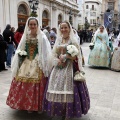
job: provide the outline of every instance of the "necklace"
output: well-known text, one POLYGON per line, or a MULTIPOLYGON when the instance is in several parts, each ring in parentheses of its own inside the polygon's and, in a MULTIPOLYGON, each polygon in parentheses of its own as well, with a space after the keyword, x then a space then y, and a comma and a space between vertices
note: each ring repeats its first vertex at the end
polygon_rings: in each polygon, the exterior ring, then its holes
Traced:
POLYGON ((67 37, 62 39, 62 43, 64 44, 68 42, 68 40, 69 36, 67 37))
POLYGON ((36 38, 37 34, 30 34, 30 38, 36 38))

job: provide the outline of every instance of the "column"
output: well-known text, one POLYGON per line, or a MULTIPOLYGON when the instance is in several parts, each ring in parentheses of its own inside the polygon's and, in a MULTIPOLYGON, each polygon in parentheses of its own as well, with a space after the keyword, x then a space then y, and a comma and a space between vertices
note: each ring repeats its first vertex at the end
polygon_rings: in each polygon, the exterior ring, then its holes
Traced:
POLYGON ((11 0, 4 0, 4 14, 5 26, 8 24, 10 24, 10 8, 9 1, 11 0))
POLYGON ((4 23, 3 11, 4 7, 3 4, 3 0, 0 0, 0 14, 1 18, 0 22, 1 34, 2 32, 5 28, 4 23))
POLYGON ((53 18, 52 11, 52 1, 50 4, 50 26, 52 29, 52 20, 53 22, 52 16, 53 18))
POLYGON ((17 12, 18 10, 17 5, 17 1, 15 0, 11 0, 9 4, 10 6, 10 22, 11 26, 16 28, 17 30, 18 24, 18 20, 17 17, 18 19, 17 12), (13 15, 14 15, 14 16, 13 17, 13 15))

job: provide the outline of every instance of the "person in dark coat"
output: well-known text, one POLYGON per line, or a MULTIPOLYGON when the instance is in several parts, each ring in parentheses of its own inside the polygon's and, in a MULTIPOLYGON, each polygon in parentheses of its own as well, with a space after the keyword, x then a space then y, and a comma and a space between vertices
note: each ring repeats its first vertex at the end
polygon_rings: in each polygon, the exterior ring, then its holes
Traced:
MULTIPOLYGON (((2 35, 0 33, 0 72, 4 70, 8 70, 5 68, 6 54, 7 44, 4 40, 2 35)), ((1 29, 0 31, 1 33, 1 29)))
POLYGON ((3 35, 4 39, 7 43, 7 60, 6 65, 9 67, 11 67, 11 60, 14 50, 14 44, 12 44, 17 42, 15 41, 13 32, 11 30, 11 25, 8 24, 3 32, 3 35))

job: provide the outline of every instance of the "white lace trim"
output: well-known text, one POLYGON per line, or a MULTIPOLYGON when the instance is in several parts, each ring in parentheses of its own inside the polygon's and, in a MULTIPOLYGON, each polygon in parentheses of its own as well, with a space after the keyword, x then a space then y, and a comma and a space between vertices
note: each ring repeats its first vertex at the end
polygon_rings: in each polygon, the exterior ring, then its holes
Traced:
POLYGON ((59 91, 49 90, 46 92, 53 94, 51 93, 56 94, 74 94, 73 91, 59 91))
POLYGON ((74 95, 72 94, 57 94, 47 93, 46 95, 46 99, 51 102, 67 103, 65 102, 69 103, 67 102, 73 102, 74 100, 74 95))

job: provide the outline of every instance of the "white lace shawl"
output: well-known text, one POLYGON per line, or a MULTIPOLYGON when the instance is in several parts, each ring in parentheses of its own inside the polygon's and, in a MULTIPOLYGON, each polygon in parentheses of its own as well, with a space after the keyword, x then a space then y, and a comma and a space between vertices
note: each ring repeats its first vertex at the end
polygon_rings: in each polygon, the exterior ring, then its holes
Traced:
MULTIPOLYGON (((38 23, 37 37, 38 41, 38 63, 41 70, 42 68, 43 74, 44 72, 45 77, 48 77, 52 68, 51 59, 51 47, 49 42, 45 34, 40 30, 39 25, 38 23)), ((30 31, 28 27, 28 22, 31 17, 29 19, 28 17, 28 21, 27 19, 26 25, 23 36, 22 37, 18 47, 17 50, 25 50, 26 40, 27 33, 29 36, 30 32, 30 31)), ((16 75, 19 68, 19 58, 17 53, 15 53, 14 57, 13 57, 11 66, 12 74, 13 79, 16 75)), ((35 17, 34 19, 36 19, 38 21, 35 17)))
MULTIPOLYGON (((78 66, 80 71, 84 71, 83 67, 82 66, 82 57, 81 53, 80 46, 78 39, 77 40, 76 36, 73 31, 72 27, 68 21, 70 28, 70 39, 71 43, 77 45, 77 47, 79 51, 79 53, 77 57, 78 59, 78 66)), ((55 59, 56 53, 56 49, 58 45, 62 42, 62 35, 60 29, 60 24, 59 27, 57 31, 57 38, 55 44, 53 48, 52 55, 53 58, 51 59, 55 59)), ((53 60, 53 62, 54 62, 54 61, 53 60)))

